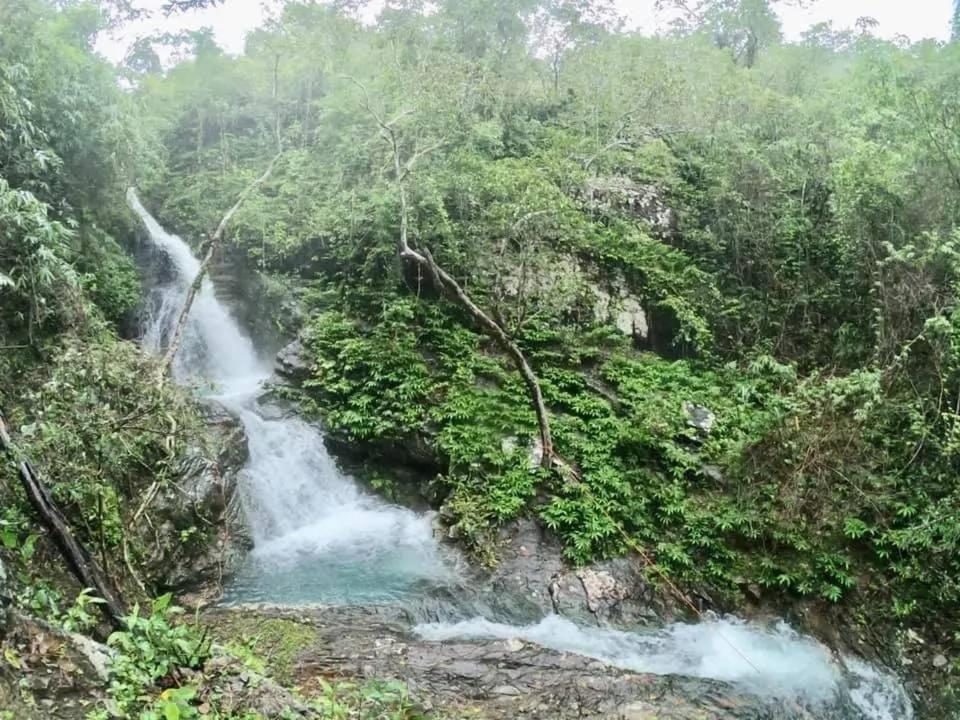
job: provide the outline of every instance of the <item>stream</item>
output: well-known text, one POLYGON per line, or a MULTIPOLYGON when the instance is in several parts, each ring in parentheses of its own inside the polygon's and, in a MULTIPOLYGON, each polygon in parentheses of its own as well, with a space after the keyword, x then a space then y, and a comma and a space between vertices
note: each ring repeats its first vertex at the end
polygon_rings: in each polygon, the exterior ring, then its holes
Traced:
MULTIPOLYGON (((619 668, 658 675, 677 675, 725 681, 768 700, 772 706, 802 706, 813 717, 829 720, 911 720, 914 714, 907 694, 895 675, 852 657, 841 656, 783 623, 756 624, 729 617, 696 624, 678 623, 637 633, 577 624, 556 614, 535 618, 512 610, 511 598, 491 598, 472 587, 469 569, 454 551, 441 546, 434 538, 431 515, 391 504, 361 489, 355 480, 341 471, 326 449, 320 430, 301 419, 264 411, 258 403, 264 382, 272 375, 272 363, 259 357, 252 341, 216 297, 211 280, 206 278, 195 300, 174 365, 174 378, 221 402, 242 421, 249 442, 249 458, 241 479, 243 505, 255 547, 225 589, 224 604, 352 605, 395 604, 409 609, 420 623, 411 630, 423 640, 439 642, 459 640, 520 639, 552 649, 590 657, 619 668)), ((189 287, 201 266, 183 239, 166 232, 142 205, 132 188, 127 200, 144 225, 151 243, 169 260, 171 280, 149 290, 142 346, 157 354, 166 346, 189 287)))

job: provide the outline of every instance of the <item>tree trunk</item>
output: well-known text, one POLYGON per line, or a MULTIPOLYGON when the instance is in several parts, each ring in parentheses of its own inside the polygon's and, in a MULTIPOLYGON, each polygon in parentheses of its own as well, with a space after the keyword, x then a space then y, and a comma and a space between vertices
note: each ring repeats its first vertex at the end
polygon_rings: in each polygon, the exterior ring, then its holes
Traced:
POLYGON ((496 341, 510 357, 526 384, 537 418, 542 449, 540 465, 549 470, 557 460, 559 466, 574 469, 558 457, 554 449, 549 418, 537 376, 520 349, 501 326, 475 303, 452 276, 439 266, 427 249, 419 251, 411 247, 409 240, 409 209, 405 181, 419 160, 443 145, 443 140, 423 149, 416 149, 406 162, 401 162, 400 147, 394 125, 398 120, 412 112, 407 110, 388 122, 372 108, 366 87, 354 78, 348 77, 363 93, 365 107, 381 129, 392 150, 395 175, 400 198, 400 225, 398 239, 398 254, 401 260, 410 260, 431 277, 438 290, 459 304, 472 316, 486 334, 496 341))
POLYGON ((170 371, 174 358, 180 347, 183 332, 191 307, 207 273, 211 261, 222 240, 227 224, 249 196, 263 183, 268 179, 281 155, 279 152, 270 162, 265 172, 248 186, 240 195, 236 202, 224 215, 214 233, 205 244, 205 252, 198 271, 188 290, 184 305, 180 313, 161 365, 161 382, 164 375, 170 371))
POLYGON ((548 469, 552 466, 555 455, 549 418, 537 376, 522 352, 500 325, 486 313, 469 297, 456 280, 438 265, 428 250, 423 250, 422 254, 409 248, 401 251, 401 257, 413 260, 426 269, 435 280, 439 280, 439 289, 464 308, 478 323, 487 335, 494 339, 510 357, 521 375, 528 390, 537 418, 542 448, 541 466, 548 469))
MULTIPOLYGON (((19 464, 19 475, 21 483, 33 508, 48 531, 75 576, 85 588, 91 588, 105 602, 100 607, 105 616, 115 628, 120 629, 122 625, 122 619, 126 613, 124 605, 94 559, 73 536, 65 518, 55 503, 46 487, 29 462, 25 460, 19 464)), ((0 416, 0 447, 9 455, 13 456, 13 447, 2 416, 0 416)))

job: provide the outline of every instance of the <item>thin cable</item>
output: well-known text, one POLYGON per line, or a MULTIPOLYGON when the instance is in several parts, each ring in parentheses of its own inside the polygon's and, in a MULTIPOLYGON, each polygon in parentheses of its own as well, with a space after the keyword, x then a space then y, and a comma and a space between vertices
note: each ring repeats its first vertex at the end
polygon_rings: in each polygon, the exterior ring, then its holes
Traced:
MULTIPOLYGON (((676 597, 691 609, 701 622, 705 622, 706 618, 687 596, 683 593, 640 545, 625 530, 619 522, 615 519, 602 507, 589 486, 581 481, 576 484, 589 495, 595 506, 617 529, 623 537, 628 546, 637 552, 648 568, 652 568, 657 575, 664 581, 676 597)), ((756 664, 717 628, 713 628, 717 635, 759 675, 763 675, 756 664)))

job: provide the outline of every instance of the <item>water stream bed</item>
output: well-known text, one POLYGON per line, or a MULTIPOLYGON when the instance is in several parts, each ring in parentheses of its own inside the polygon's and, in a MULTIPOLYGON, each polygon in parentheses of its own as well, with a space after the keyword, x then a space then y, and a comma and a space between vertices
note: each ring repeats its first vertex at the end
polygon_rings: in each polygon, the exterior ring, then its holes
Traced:
MULTIPOLYGON (((589 657, 628 671, 715 679, 775 702, 797 703, 824 720, 909 720, 914 716, 907 696, 897 678, 854 658, 839 656, 811 638, 801 636, 783 623, 765 626, 730 618, 697 624, 675 624, 638 633, 582 625, 552 614, 531 622, 525 617, 511 617, 503 597, 487 604, 477 593, 462 592, 470 584, 469 569, 434 539, 431 516, 388 503, 360 489, 352 478, 340 471, 325 448, 321 432, 303 420, 264 412, 256 401, 272 370, 217 297, 208 278, 196 298, 173 371, 180 382, 204 388, 242 421, 248 438, 250 456, 242 477, 243 505, 255 544, 242 569, 230 580, 223 603, 325 604, 346 605, 390 604, 413 608, 412 616, 421 622, 412 629, 421 640, 440 642, 519 639, 553 649, 589 657)), ((185 242, 161 227, 130 190, 131 209, 142 219, 152 244, 168 258, 173 279, 151 291, 147 301, 149 317, 143 336, 144 347, 157 353, 165 346, 199 264, 185 242)))

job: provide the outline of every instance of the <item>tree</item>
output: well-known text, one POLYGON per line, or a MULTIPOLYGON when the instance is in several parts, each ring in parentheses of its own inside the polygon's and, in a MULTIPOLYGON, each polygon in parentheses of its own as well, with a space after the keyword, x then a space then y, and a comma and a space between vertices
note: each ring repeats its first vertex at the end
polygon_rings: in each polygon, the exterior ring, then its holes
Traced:
POLYGON ((960 0, 955 0, 952 23, 952 40, 956 42, 960 41, 960 0))
POLYGON ((580 44, 598 41, 622 24, 622 19, 617 13, 611 0, 546 0, 536 8, 529 20, 532 30, 534 46, 546 56, 550 67, 554 93, 559 92, 562 64, 567 53, 580 44))
POLYGON ((730 50, 736 62, 752 68, 762 50, 781 39, 780 24, 771 3, 778 0, 700 0, 696 3, 685 0, 657 0, 658 9, 671 8, 681 13, 675 23, 677 28, 683 32, 705 32, 711 35, 718 48, 730 50))
POLYGON ((211 7, 215 7, 223 3, 226 0, 167 0, 163 6, 164 13, 168 15, 180 12, 186 12, 211 7))

